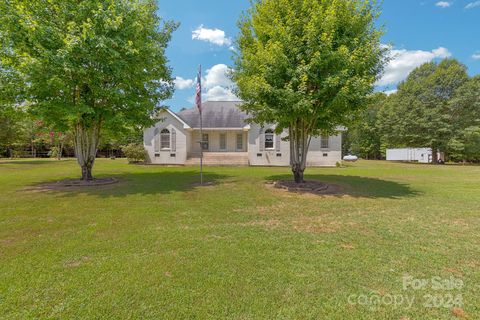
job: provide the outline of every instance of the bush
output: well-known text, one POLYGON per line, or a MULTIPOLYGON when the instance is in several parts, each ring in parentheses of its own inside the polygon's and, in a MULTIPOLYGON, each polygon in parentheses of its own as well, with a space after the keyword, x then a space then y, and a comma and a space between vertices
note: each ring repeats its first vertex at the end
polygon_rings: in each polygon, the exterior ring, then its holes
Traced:
POLYGON ((57 158, 59 153, 59 149, 56 147, 52 147, 48 153, 48 156, 51 158, 57 158))
POLYGON ((12 158, 22 158, 20 157, 24 156, 24 152, 20 150, 12 150, 11 157, 12 158))
POLYGON ((136 144, 129 144, 129 145, 122 147, 122 151, 125 155, 130 163, 135 163, 144 162, 146 158, 146 152, 143 146, 144 145, 136 144))

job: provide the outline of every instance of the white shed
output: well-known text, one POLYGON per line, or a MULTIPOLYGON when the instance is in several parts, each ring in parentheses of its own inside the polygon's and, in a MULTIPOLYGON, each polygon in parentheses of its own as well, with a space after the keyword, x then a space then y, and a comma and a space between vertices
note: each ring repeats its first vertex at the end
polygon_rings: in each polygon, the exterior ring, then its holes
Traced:
MULTIPOLYGON (((386 154, 386 161, 403 161, 425 163, 432 163, 432 148, 403 148, 401 149, 387 149, 386 154)), ((443 154, 439 153, 437 158, 443 160, 443 154)))

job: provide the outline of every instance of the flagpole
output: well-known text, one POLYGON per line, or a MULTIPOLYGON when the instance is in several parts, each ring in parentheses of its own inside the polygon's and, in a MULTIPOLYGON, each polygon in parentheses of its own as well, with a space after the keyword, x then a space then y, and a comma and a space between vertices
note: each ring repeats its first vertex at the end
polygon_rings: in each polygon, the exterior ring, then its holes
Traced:
POLYGON ((203 185, 203 143, 204 145, 203 136, 203 128, 202 113, 200 110, 200 137, 201 141, 200 145, 201 149, 200 166, 200 184, 203 185))
POLYGON ((200 160, 200 184, 203 185, 203 148, 204 144, 203 137, 203 124, 202 109, 201 102, 202 104, 201 97, 201 65, 199 65, 199 67, 198 80, 197 78, 199 89, 199 93, 197 93, 199 96, 197 101, 198 105, 200 120, 200 147, 201 151, 200 160))

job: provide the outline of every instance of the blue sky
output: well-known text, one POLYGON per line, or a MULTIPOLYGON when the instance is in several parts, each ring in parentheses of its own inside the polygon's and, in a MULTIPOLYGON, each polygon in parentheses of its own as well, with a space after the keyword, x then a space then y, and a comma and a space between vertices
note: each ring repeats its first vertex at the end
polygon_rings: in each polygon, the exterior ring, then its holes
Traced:
MULTIPOLYGON (((425 62, 450 57, 457 58, 468 67, 471 75, 480 74, 480 0, 384 0, 382 15, 379 22, 385 26, 386 32, 382 42, 391 45, 392 62, 387 66, 384 77, 378 82, 377 91, 393 92, 400 81, 404 80, 412 69, 425 62)), ((166 104, 176 111, 183 107, 192 107, 195 90, 194 81, 198 65, 201 64, 204 70, 204 100, 237 100, 230 89, 232 85, 224 73, 233 65, 231 46, 237 32, 236 22, 243 11, 249 7, 249 0, 159 0, 159 13, 163 18, 180 22, 180 27, 174 34, 167 53, 176 83, 175 95, 166 104)))

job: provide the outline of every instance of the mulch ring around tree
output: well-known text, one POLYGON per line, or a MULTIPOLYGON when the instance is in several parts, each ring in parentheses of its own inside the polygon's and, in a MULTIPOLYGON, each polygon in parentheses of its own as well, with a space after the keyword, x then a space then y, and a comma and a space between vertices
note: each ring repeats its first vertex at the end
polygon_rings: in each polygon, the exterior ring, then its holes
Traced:
POLYGON ((211 181, 204 181, 203 184, 199 182, 195 182, 191 184, 191 187, 195 188, 198 187, 207 187, 214 186, 218 183, 211 181))
POLYGON ((115 184, 119 182, 119 180, 112 178, 98 178, 100 179, 95 179, 88 181, 78 180, 74 179, 64 180, 53 182, 42 183, 31 187, 24 190, 29 191, 41 191, 64 190, 72 190, 82 188, 97 187, 101 187, 110 185, 115 184))
POLYGON ((285 190, 286 191, 296 193, 307 193, 319 195, 343 195, 343 188, 337 185, 324 183, 319 181, 306 181, 303 183, 296 183, 292 180, 279 180, 269 184, 277 189, 285 190))

